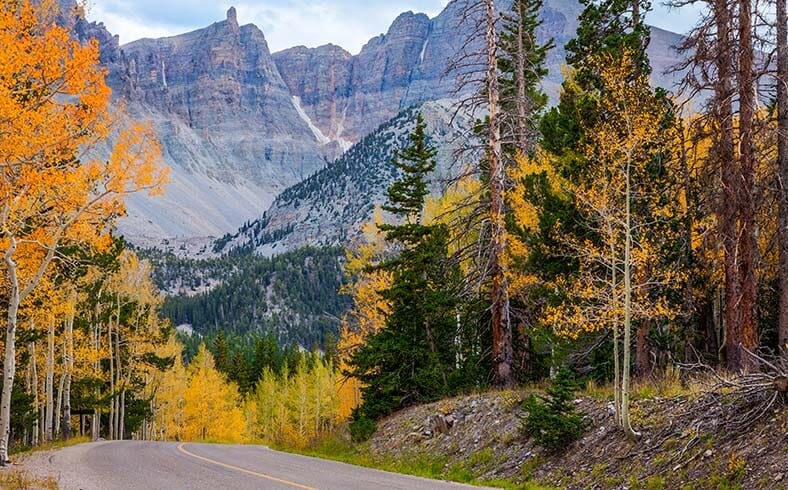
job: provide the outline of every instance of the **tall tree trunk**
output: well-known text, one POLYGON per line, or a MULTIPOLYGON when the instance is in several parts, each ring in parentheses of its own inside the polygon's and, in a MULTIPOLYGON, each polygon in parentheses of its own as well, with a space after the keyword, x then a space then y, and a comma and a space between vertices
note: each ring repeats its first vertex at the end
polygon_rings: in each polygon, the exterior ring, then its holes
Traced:
POLYGON ((517 139, 520 152, 524 155, 528 155, 531 150, 527 119, 528 109, 528 103, 526 89, 526 63, 525 48, 523 40, 524 31, 523 26, 523 20, 526 14, 524 0, 518 0, 517 17, 518 26, 516 82, 517 86, 517 103, 518 119, 517 124, 518 132, 517 139))
POLYGON ((48 329, 48 341, 46 373, 46 383, 45 388, 46 394, 45 439, 48 442, 52 441, 53 437, 54 392, 54 360, 55 354, 54 339, 55 335, 54 328, 54 318, 50 318, 48 329))
POLYGON ((737 250, 737 216, 738 202, 737 163, 734 155, 733 118, 732 100, 733 96, 733 74, 731 63, 733 56, 731 29, 731 12, 727 0, 714 0, 714 18, 717 34, 715 49, 715 62, 717 69, 717 81, 714 86, 715 118, 719 125, 715 147, 715 160, 720 169, 722 193, 719 199, 718 218, 719 233, 724 255, 724 325, 726 340, 726 361, 729 366, 739 366, 738 345, 741 338, 741 320, 739 304, 739 276, 736 264, 737 250))
POLYGON ((486 0, 487 85, 489 109, 489 139, 488 156, 490 168, 490 212, 491 242, 490 246, 491 260, 490 274, 492 283, 491 294, 491 307, 493 342, 492 350, 494 383, 499 386, 512 386, 514 382, 513 366, 514 360, 509 304, 508 280, 505 268, 506 239, 505 220, 505 172, 501 150, 499 114, 499 90, 497 64, 497 50, 496 11, 494 0, 486 0))
POLYGON ((71 437, 71 386, 74 358, 73 333, 73 327, 76 303, 76 295, 72 293, 71 307, 66 319, 64 335, 65 349, 65 363, 63 397, 63 412, 61 428, 61 437, 65 440, 71 437))
MULTIPOLYGON (((53 439, 61 437, 62 408, 64 384, 65 382, 65 372, 61 374, 57 392, 55 409, 53 413, 54 430, 53 431, 53 439)), ((66 359, 65 346, 65 342, 62 346, 63 352, 63 363, 65 364, 66 359)))
POLYGON ((8 461, 10 426, 11 399, 16 367, 16 350, 15 346, 18 317, 18 311, 21 299, 17 271, 17 265, 12 256, 16 250, 16 245, 12 238, 12 243, 5 255, 4 260, 8 273, 10 288, 8 299, 8 305, 3 373, 3 380, 2 395, 0 395, 0 466, 5 466, 8 461))
MULTIPOLYGON (((754 151, 755 85, 753 66, 754 48, 753 49, 752 0, 738 0, 739 8, 738 92, 739 104, 739 158, 740 162, 739 229, 738 259, 740 294, 741 321, 740 338, 733 340, 740 342, 742 346, 754 352, 758 345, 757 318, 756 308, 757 300, 757 288, 756 265, 758 252, 754 196, 755 174, 754 151)), ((753 357, 741 352, 738 343, 729 346, 737 351, 738 365, 729 364, 730 369, 754 370, 758 364, 753 357)))
POLYGON ((116 389, 120 390, 116 398, 116 422, 115 433, 118 440, 124 439, 123 424, 125 404, 125 384, 122 375, 122 367, 119 340, 120 325, 119 322, 116 326, 115 338, 116 364, 116 389))
POLYGON ((615 420, 617 424, 622 425, 621 410, 621 386, 620 343, 619 304, 617 275, 618 269, 613 228, 612 223, 608 220, 608 234, 610 238, 611 266, 611 285, 613 320, 613 350, 614 372, 614 392, 615 420))
POLYGON ((120 405, 119 416, 118 439, 122 441, 125 437, 125 410, 126 390, 124 389, 120 395, 120 405))
POLYGON ((110 397, 109 430, 109 440, 115 440, 115 402, 116 398, 115 393, 115 378, 112 333, 112 321, 110 320, 107 324, 107 334, 109 358, 110 380, 110 397))
MULTIPOLYGON (((33 409, 34 413, 38 413, 39 409, 38 377, 37 371, 36 350, 36 344, 34 341, 29 343, 29 348, 31 359, 31 377, 32 385, 31 389, 33 396, 33 409)), ((32 434, 32 445, 35 446, 39 444, 41 418, 37 417, 35 422, 34 422, 32 434)))
POLYGON ((626 171, 626 196, 625 243, 624 274, 624 288, 625 292, 624 317, 623 367, 621 390, 621 420, 623 428, 629 436, 634 437, 638 435, 631 426, 629 402, 631 359, 631 349, 632 311, 631 303, 632 291, 632 235, 631 212, 631 159, 628 157, 626 171))
POLYGON ((776 0, 777 12, 776 18, 777 30, 777 95, 778 117, 778 167, 780 187, 779 235, 780 273, 780 305, 778 331, 778 344, 783 356, 788 357, 788 14, 785 0, 776 0))

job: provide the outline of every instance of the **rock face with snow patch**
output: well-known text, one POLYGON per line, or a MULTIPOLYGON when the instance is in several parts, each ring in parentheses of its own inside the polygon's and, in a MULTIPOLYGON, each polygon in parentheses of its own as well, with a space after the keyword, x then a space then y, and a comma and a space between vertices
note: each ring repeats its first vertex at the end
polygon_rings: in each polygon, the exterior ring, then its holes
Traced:
POLYGON ((319 172, 281 194, 262 218, 245 226, 233 236, 227 235, 216 244, 221 251, 244 250, 266 255, 275 255, 307 245, 316 246, 332 246, 345 244, 359 235, 363 226, 372 219, 376 206, 384 203, 388 186, 397 178, 398 172, 391 162, 395 151, 406 146, 419 112, 425 117, 429 142, 439 150, 436 169, 430 177, 433 193, 439 193, 446 182, 458 170, 453 165, 455 153, 471 125, 471 119, 459 117, 452 120, 451 101, 444 100, 426 103, 420 107, 414 107, 404 111, 365 137, 341 157, 319 172))

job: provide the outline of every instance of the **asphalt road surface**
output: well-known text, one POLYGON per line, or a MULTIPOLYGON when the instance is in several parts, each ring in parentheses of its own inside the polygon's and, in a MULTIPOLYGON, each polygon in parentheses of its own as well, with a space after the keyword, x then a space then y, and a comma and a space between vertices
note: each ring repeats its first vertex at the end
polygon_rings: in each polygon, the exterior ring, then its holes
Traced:
POLYGON ((65 490, 164 489, 215 490, 255 489, 292 490, 331 489, 335 490, 368 489, 380 490, 391 489, 413 490, 420 489, 448 489, 477 488, 459 484, 390 473, 341 463, 274 451, 262 446, 164 443, 135 441, 115 441, 83 444, 62 449, 25 463, 36 474, 53 476, 65 490))

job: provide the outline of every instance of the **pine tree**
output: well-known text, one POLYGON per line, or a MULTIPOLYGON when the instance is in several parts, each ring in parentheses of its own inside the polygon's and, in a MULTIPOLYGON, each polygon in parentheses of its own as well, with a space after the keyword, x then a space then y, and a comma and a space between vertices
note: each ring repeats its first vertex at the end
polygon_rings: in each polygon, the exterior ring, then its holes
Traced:
POLYGON ((231 356, 230 350, 223 332, 219 331, 214 340, 213 351, 215 366, 217 370, 226 376, 229 376, 232 369, 231 356))
POLYGON ((424 119, 419 114, 415 130, 410 136, 410 146, 398 152, 393 164, 402 172, 400 178, 389 188, 386 209, 402 220, 399 224, 381 225, 380 230, 385 232, 387 241, 401 249, 399 256, 383 263, 380 267, 392 273, 392 286, 382 294, 392 308, 384 327, 368 339, 367 343, 351 356, 349 373, 363 383, 363 407, 355 416, 373 419, 406 405, 434 400, 451 392, 452 384, 458 382, 452 374, 455 367, 454 344, 456 326, 455 314, 456 300, 450 289, 455 271, 446 268, 448 230, 444 225, 424 224, 423 211, 424 201, 428 193, 428 175, 435 167, 436 150, 427 143, 424 119))
POLYGON ((550 451, 557 451, 565 448, 570 443, 581 436, 587 425, 584 418, 585 414, 577 411, 574 402, 574 394, 576 387, 572 374, 569 370, 564 368, 559 370, 553 382, 546 390, 546 395, 532 395, 523 402, 523 408, 526 414, 523 418, 523 429, 526 434, 534 438, 537 443, 550 451))
POLYGON ((552 39, 542 44, 537 43, 537 30, 543 23, 539 15, 543 7, 543 0, 515 0, 509 13, 503 15, 503 24, 499 39, 500 55, 498 59, 500 95, 501 99, 503 151, 511 157, 515 156, 518 150, 522 155, 530 155, 534 151, 539 138, 539 115, 548 103, 548 97, 541 88, 541 82, 548 73, 545 63, 549 51, 555 47, 552 39))

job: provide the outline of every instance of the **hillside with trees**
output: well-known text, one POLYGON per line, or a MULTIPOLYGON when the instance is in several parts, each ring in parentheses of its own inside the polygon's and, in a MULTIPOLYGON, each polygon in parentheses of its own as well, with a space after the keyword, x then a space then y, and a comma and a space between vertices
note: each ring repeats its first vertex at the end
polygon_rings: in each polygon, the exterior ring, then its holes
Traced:
POLYGON ((248 254, 234 254, 215 259, 188 259, 152 251, 144 252, 154 266, 153 278, 161 290, 169 292, 162 303, 161 314, 175 325, 188 325, 200 336, 212 336, 219 332, 229 335, 264 334, 273 332, 280 344, 300 345, 310 350, 315 345, 324 346, 328 335, 338 335, 339 320, 349 306, 348 298, 340 292, 346 280, 343 272, 344 254, 340 248, 307 248, 269 258, 248 254))

